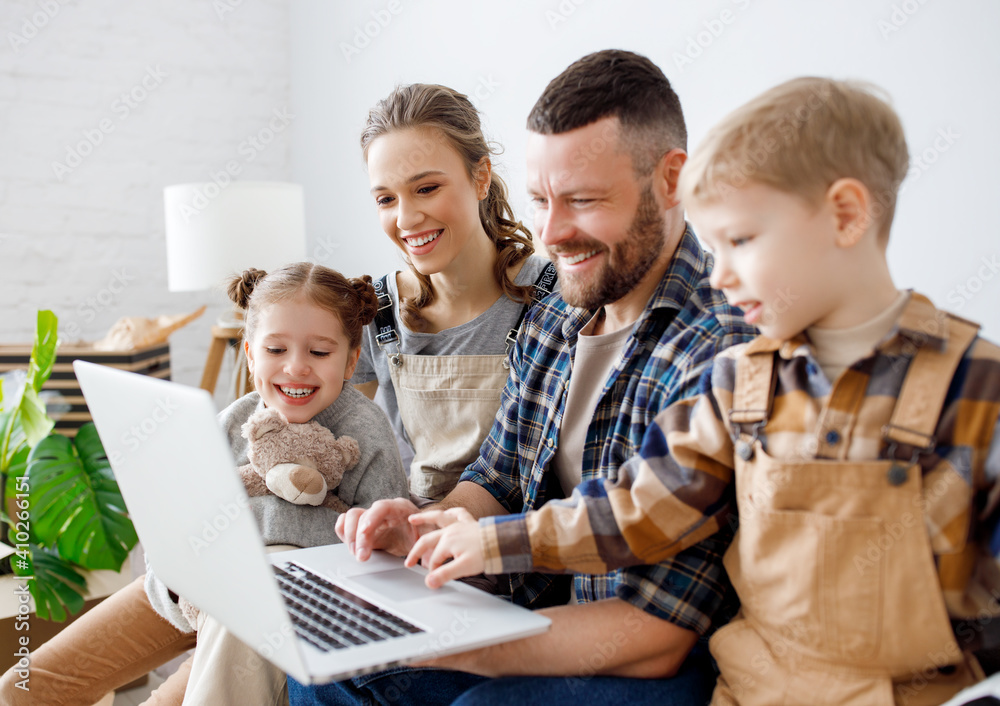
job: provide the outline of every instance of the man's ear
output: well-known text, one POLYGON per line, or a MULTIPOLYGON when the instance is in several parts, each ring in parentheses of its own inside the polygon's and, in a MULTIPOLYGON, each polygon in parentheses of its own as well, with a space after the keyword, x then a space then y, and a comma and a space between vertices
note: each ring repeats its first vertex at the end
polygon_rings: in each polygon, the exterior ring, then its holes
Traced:
POLYGON ((662 156, 654 169, 653 180, 653 191, 659 198, 664 210, 668 210, 678 205, 680 201, 677 192, 677 186, 681 170, 688 157, 687 152, 678 148, 669 151, 662 156))
POLYGON ((485 199, 488 194, 491 183, 492 167, 490 158, 484 155, 479 162, 474 180, 477 188, 477 195, 479 200, 485 199))
POLYGON ((853 178, 842 178, 837 180, 828 188, 825 199, 831 211, 837 233, 836 244, 840 247, 851 247, 858 243, 865 234, 878 227, 871 213, 872 200, 870 191, 862 182, 853 178))

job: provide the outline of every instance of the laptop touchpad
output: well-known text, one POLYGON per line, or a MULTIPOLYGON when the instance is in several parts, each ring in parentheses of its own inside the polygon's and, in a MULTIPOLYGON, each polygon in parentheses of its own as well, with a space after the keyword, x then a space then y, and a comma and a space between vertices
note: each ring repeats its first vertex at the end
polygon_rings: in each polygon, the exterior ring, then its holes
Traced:
POLYGON ((430 589, 425 586, 423 574, 404 568, 400 568, 368 574, 351 576, 350 580, 364 587, 375 591, 394 601, 405 601, 444 595, 455 590, 446 585, 440 589, 430 589))

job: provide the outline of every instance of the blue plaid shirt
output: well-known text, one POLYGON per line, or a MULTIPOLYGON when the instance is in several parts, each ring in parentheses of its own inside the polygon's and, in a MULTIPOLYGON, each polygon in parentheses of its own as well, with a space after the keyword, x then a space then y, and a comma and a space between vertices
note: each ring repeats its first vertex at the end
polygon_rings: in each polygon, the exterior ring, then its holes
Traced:
MULTIPOLYGON (((616 478, 617 469, 639 451, 646 430, 658 413, 676 401, 697 394, 699 377, 718 352, 732 345, 751 340, 756 333, 708 282, 712 257, 701 248, 689 226, 681 240, 669 268, 633 328, 624 351, 605 383, 588 431, 583 456, 582 479, 616 478)), ((512 352, 511 376, 505 388, 497 418, 477 457, 460 478, 485 487, 511 514, 541 507, 548 499, 563 497, 561 486, 551 466, 556 451, 578 334, 596 312, 571 307, 556 293, 533 307, 524 321, 512 352)), ((669 560, 598 575, 575 575, 577 599, 587 601, 618 597, 651 614, 702 634, 711 627, 713 615, 722 603, 728 584, 722 564, 725 541, 717 539, 700 543, 669 560)), ((534 573, 510 575, 512 598, 517 603, 531 607, 552 603, 553 576, 534 573)))

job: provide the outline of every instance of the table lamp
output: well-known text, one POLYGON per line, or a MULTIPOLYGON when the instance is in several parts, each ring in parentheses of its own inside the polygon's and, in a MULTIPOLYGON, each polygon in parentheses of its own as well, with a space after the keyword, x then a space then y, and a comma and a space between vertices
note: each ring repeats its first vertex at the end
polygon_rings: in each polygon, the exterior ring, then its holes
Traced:
MULTIPOLYGON (((289 263, 304 260, 306 248, 303 188, 297 184, 278 182, 236 181, 223 185, 214 182, 173 185, 164 188, 168 281, 168 289, 173 292, 209 290, 222 287, 226 279, 250 267, 269 271, 289 263)), ((238 368, 242 351, 242 312, 238 312, 229 320, 222 320, 212 327, 212 338, 201 383, 203 389, 214 392, 226 347, 235 344, 238 368)), ((250 389, 249 379, 242 375, 246 389, 250 389)), ((236 394, 241 394, 239 381, 236 394)))

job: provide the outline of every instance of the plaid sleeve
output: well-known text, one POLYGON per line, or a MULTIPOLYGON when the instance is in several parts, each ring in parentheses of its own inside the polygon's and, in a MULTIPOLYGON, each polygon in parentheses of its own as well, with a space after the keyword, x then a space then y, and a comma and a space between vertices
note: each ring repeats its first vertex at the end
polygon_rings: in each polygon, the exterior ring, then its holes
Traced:
MULTIPOLYGON (((616 482, 596 478, 578 485, 569 499, 548 502, 537 510, 522 515, 480 519, 487 573, 537 570, 561 573, 575 571, 599 574, 620 567, 654 563, 675 555, 715 534, 735 510, 731 488, 733 460, 732 444, 714 389, 691 399, 678 402, 658 414, 644 436, 640 451, 620 468, 616 482)), ((730 383, 732 365, 717 365, 710 371, 713 387, 717 376, 730 383)), ((723 392, 727 401, 731 392, 723 392)))
POLYGON ((706 634, 719 621, 720 609, 729 594, 729 583, 722 560, 732 538, 732 529, 726 527, 718 533, 681 552, 669 559, 656 564, 635 566, 620 572, 620 580, 615 590, 616 597, 629 603, 649 614, 700 634, 706 634))

